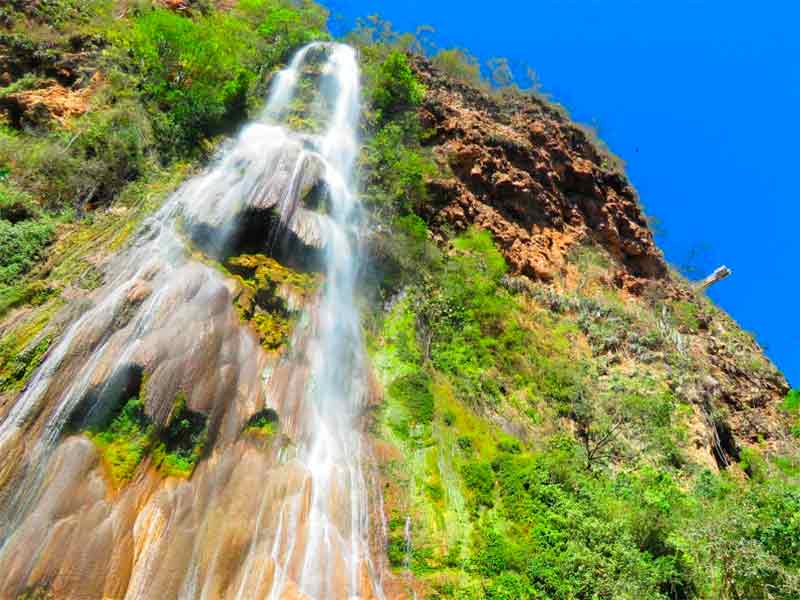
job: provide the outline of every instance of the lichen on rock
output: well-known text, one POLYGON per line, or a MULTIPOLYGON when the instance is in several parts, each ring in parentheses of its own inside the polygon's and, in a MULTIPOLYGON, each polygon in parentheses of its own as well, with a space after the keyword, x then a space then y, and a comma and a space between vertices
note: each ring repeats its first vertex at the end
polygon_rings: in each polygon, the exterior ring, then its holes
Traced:
POLYGON ((275 352, 281 349, 288 340, 301 309, 308 301, 316 290, 318 276, 293 270, 281 264, 273 258, 265 255, 242 255, 229 259, 226 263, 227 268, 233 273, 239 286, 239 291, 235 298, 235 304, 240 318, 251 325, 256 332, 263 347, 270 352, 275 352))

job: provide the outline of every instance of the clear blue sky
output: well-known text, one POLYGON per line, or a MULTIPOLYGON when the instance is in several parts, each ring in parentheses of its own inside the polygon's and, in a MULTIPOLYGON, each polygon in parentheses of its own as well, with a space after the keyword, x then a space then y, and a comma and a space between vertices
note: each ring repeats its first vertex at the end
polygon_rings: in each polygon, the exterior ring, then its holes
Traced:
POLYGON ((693 249, 698 250, 694 264, 703 272, 725 263, 735 271, 733 277, 713 288, 709 295, 757 338, 794 386, 800 386, 800 320, 796 314, 800 299, 800 235, 800 162, 796 157, 800 139, 797 112, 800 107, 800 3, 796 0, 672 0, 664 3, 651 0, 408 0, 404 1, 322 0, 333 12, 332 28, 339 33, 353 26, 355 17, 376 13, 393 22, 396 30, 411 31, 423 23, 436 27, 435 41, 439 47, 465 47, 482 60, 499 55, 535 68, 545 91, 567 107, 576 120, 595 124, 609 147, 627 161, 629 175, 639 191, 647 213, 658 218, 664 231, 656 237, 668 260, 677 265, 687 264, 693 249))

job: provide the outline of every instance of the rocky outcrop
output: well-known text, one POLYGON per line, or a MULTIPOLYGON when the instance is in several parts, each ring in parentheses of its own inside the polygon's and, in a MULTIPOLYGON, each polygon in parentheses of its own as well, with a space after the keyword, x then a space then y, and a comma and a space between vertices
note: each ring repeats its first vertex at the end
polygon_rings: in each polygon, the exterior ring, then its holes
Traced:
MULTIPOLYGON (((427 91, 420 112, 427 144, 436 156, 444 175, 429 181, 430 200, 420 209, 439 242, 445 243, 450 233, 474 226, 490 231, 515 277, 521 275, 569 293, 579 291, 580 267, 571 251, 588 241, 613 260, 597 274, 599 285, 620 289, 626 303, 648 313, 664 310, 691 312, 691 327, 681 325, 672 334, 683 368, 661 364, 639 364, 638 370, 653 373, 664 367, 674 393, 693 406, 692 437, 699 462, 722 469, 738 462, 743 448, 757 447, 773 455, 793 451, 796 443, 788 433, 787 417, 779 408, 790 387, 751 336, 680 277, 671 275, 651 233, 634 190, 615 158, 586 130, 572 122, 562 110, 534 96, 519 94, 490 94, 445 75, 422 57, 410 56, 413 69, 427 91)), ((609 361, 630 360, 622 351, 612 351, 609 361)))
POLYGON ((98 73, 93 76, 91 84, 86 87, 74 90, 65 87, 55 81, 51 81, 41 88, 12 93, 0 98, 0 112, 5 112, 14 127, 46 125, 49 121, 54 120, 61 126, 65 126, 70 118, 81 116, 88 111, 90 100, 102 80, 98 73))
POLYGON ((788 381, 763 354, 763 349, 729 317, 718 310, 713 316, 707 315, 702 323, 703 329, 693 336, 688 336, 689 350, 706 375, 693 385, 681 390, 683 396, 691 401, 701 415, 710 439, 709 447, 718 466, 724 468, 739 460, 742 447, 758 448, 774 455, 796 452, 796 441, 789 433, 788 415, 780 410, 781 403, 789 391, 788 381))
POLYGON ((425 209, 432 227, 441 231, 446 225, 460 231, 474 224, 492 232, 514 273, 549 282, 565 268, 565 255, 570 247, 588 238, 604 246, 619 263, 618 285, 641 292, 642 280, 663 278, 668 274, 665 262, 654 242, 634 189, 620 171, 613 167, 614 157, 601 151, 583 131, 558 110, 532 97, 509 97, 501 100, 441 75, 427 60, 414 56, 413 67, 428 91, 421 112, 423 125, 429 132, 428 143, 451 176, 429 182, 433 200, 425 209))

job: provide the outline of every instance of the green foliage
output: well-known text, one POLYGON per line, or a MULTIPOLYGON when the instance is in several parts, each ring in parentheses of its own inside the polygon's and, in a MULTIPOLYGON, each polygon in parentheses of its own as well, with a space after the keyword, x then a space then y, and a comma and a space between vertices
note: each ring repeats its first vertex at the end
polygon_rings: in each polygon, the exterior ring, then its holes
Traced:
POLYGON ((23 1, 11 1, 9 6, 0 7, 0 25, 12 26, 15 22, 26 26, 26 21, 30 20, 41 23, 58 30, 64 30, 73 28, 77 25, 84 25, 89 22, 109 6, 108 0, 45 0, 23 1))
POLYGON ((422 206, 426 197, 427 179, 438 173, 434 162, 412 143, 408 142, 409 133, 402 123, 391 123, 378 131, 365 147, 363 162, 363 167, 368 171, 371 184, 367 190, 366 200, 370 205, 403 213, 422 206))
POLYGON ((512 300, 498 285, 506 270, 505 261, 494 245, 491 236, 486 232, 472 230, 454 241, 455 250, 442 267, 437 278, 438 285, 417 290, 416 297, 422 336, 430 350, 430 357, 436 368, 454 377, 463 393, 474 400, 495 398, 498 394, 497 379, 488 377, 486 372, 523 343, 523 334, 515 322, 507 318, 512 306, 512 300))
POLYGON ((376 130, 362 150, 362 165, 368 174, 365 201, 381 214, 404 214, 420 208, 426 197, 426 182, 436 174, 438 170, 434 162, 421 148, 422 130, 415 110, 424 97, 425 91, 412 71, 407 58, 403 52, 396 50, 384 57, 376 56, 373 64, 366 64, 368 94, 371 98, 372 118, 376 130))
POLYGON ((4 220, 0 220, 0 288, 14 284, 18 278, 26 273, 35 265, 42 255, 45 248, 51 242, 54 231, 53 224, 46 220, 39 221, 25 220, 14 223, 4 220))
POLYGON ((269 46, 269 57, 273 63, 285 59, 288 52, 312 41, 327 38, 326 26, 329 13, 321 6, 308 0, 293 2, 282 0, 245 0, 239 3, 238 10, 250 15, 260 15, 262 19, 258 28, 259 33, 264 37, 269 46))
POLYGON ((782 405, 782 409, 786 412, 792 414, 800 412, 800 389, 792 389, 787 395, 782 405))
POLYGON ((6 128, 0 130, 0 162, 10 165, 9 179, 28 193, 25 198, 2 204, 20 207, 29 214, 38 212, 33 197, 45 209, 56 212, 71 208, 77 209, 79 213, 92 206, 109 203, 126 185, 143 174, 151 164, 153 138, 149 119, 143 108, 135 101, 108 98, 109 104, 104 104, 74 122, 77 130, 74 134, 55 130, 33 137, 27 136, 6 128))
POLYGON ((242 111, 246 103, 246 94, 256 75, 251 67, 257 59, 255 33, 240 20, 228 15, 215 14, 190 20, 163 8, 146 12, 137 18, 130 29, 118 41, 130 54, 131 64, 140 79, 141 93, 150 106, 161 146, 175 145, 184 152, 194 146, 200 139, 218 132, 225 121, 237 111, 242 111))
POLYGON ((16 223, 20 221, 30 220, 38 216, 40 211, 32 196, 29 194, 6 181, 10 173, 10 169, 0 170, 0 220, 16 223))
POLYGON ((118 486, 123 484, 132 478, 138 466, 150 449, 154 428, 144 412, 144 403, 138 398, 130 398, 111 417, 109 421, 94 427, 86 433, 97 446, 109 471, 113 483, 118 486))
POLYGON ((796 438, 800 438, 800 389, 793 389, 788 394, 781 406, 782 410, 787 413, 791 417, 793 421, 790 425, 790 431, 796 438))
POLYGON ((428 424, 432 421, 434 412, 434 401, 431 389, 431 380, 429 375, 422 370, 397 378, 390 386, 388 392, 406 407, 413 421, 420 424, 428 424))
POLYGON ((397 51, 393 51, 380 66, 372 95, 372 104, 379 114, 378 121, 383 122, 399 112, 413 108, 419 105, 425 96, 425 89, 417 80, 404 53, 397 51))
MULTIPOLYGON (((427 431, 394 438, 405 455, 400 468, 414 490, 408 494, 415 544, 409 560, 398 529, 391 529, 389 550, 397 567, 406 567, 430 584, 440 598, 704 598, 795 598, 798 584, 796 546, 798 487, 795 467, 743 449, 741 465, 751 477, 747 483, 686 468, 684 420, 693 410, 678 398, 672 384, 658 369, 640 370, 640 363, 614 362, 608 358, 660 351, 669 341, 650 335, 660 321, 622 306, 614 297, 543 294, 533 304, 510 292, 503 259, 488 234, 471 231, 451 241, 449 253, 425 264, 385 323, 382 334, 392 350, 389 362, 384 346, 375 363, 381 372, 430 374, 436 415, 427 431), (487 428, 465 405, 480 413, 500 413, 522 429, 520 413, 570 419, 575 429, 536 440, 534 450, 507 435, 487 428), (576 348, 579 338, 587 347, 584 355, 576 348)), ((401 228, 412 242, 407 252, 420 252, 427 240, 420 222, 412 219, 401 228)), ((800 401, 793 392, 782 406, 787 413, 800 410, 800 401)), ((390 425, 394 416, 391 401, 383 417, 390 425)), ((596 267, 591 255, 586 262, 587 273, 596 267)), ((586 293, 603 293, 587 285, 586 293)))
POLYGON ((461 472, 466 488, 471 496, 476 509, 481 506, 485 506, 491 508, 493 505, 493 493, 495 485, 495 476, 489 463, 485 462, 468 462, 462 468, 461 472))
POLYGON ((432 59, 433 64, 445 74, 460 82, 480 87, 484 85, 481 75, 480 64, 476 58, 467 51, 458 48, 440 50, 432 59))
POLYGON ((311 1, 296 3, 283 0, 244 0, 230 13, 215 11, 189 19, 165 9, 141 12, 127 31, 122 31, 115 39, 125 69, 133 74, 138 84, 138 91, 149 111, 163 156, 172 157, 193 153, 199 142, 224 131, 245 115, 252 96, 262 84, 261 74, 286 59, 292 50, 315 39, 325 38, 326 11, 311 1))
POLYGON ((174 477, 190 477, 204 449, 207 439, 207 419, 204 415, 190 410, 186 404, 186 397, 183 393, 179 393, 176 400, 166 428, 159 434, 159 441, 153 450, 153 462, 163 475, 174 477))
POLYGON ((697 577, 701 597, 716 598, 795 598, 800 591, 800 581, 797 574, 797 511, 799 489, 796 482, 789 482, 772 472, 767 479, 741 486, 728 481, 711 478, 698 492, 700 499, 678 538, 692 556, 698 573, 706 573, 704 578, 697 577))

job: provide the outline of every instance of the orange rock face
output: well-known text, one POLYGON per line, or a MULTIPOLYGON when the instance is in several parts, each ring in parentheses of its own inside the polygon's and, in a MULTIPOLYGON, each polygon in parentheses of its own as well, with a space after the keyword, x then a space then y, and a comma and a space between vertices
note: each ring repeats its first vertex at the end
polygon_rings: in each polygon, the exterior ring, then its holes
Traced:
POLYGON ((636 281, 666 277, 667 269, 660 252, 656 247, 634 191, 625 177, 609 165, 610 160, 591 143, 586 133, 553 108, 533 98, 511 98, 501 101, 442 76, 424 59, 414 59, 414 69, 428 91, 421 113, 424 125, 432 134, 428 141, 437 156, 452 172, 454 177, 430 182, 433 199, 424 210, 434 229, 446 226, 460 231, 474 225, 491 232, 514 273, 549 282, 565 268, 565 254, 573 245, 589 239, 604 246, 619 263, 621 286, 636 287, 636 281))
POLYGON ((62 126, 66 125, 69 119, 80 116, 88 111, 90 100, 102 82, 101 76, 96 72, 89 86, 76 90, 70 89, 56 82, 44 88, 19 92, 6 95, 0 103, 0 108, 8 114, 13 122, 18 124, 43 122, 52 119, 62 126))

